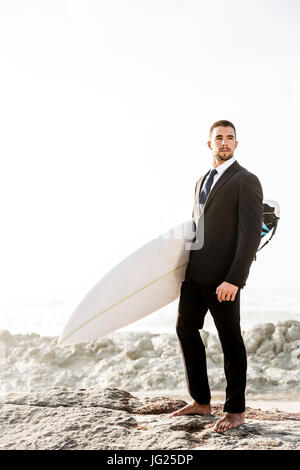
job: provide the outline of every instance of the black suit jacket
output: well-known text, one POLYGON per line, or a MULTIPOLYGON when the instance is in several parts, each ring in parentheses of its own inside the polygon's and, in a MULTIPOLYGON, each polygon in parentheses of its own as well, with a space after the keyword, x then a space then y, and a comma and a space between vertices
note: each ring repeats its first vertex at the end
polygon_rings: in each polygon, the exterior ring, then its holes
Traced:
MULTIPOLYGON (((259 179, 252 173, 235 161, 220 177, 208 195, 204 208, 199 219, 194 221, 197 226, 197 235, 190 252, 190 257, 186 272, 185 281, 192 279, 201 283, 218 285, 224 281, 243 288, 247 279, 252 261, 253 261, 261 239, 263 212, 263 192, 259 179), (201 243, 197 245, 197 240, 201 240, 201 243)), ((198 204, 200 192, 207 174, 197 181, 195 191, 195 205, 198 204)), ((194 205, 193 216, 198 212, 194 205)))

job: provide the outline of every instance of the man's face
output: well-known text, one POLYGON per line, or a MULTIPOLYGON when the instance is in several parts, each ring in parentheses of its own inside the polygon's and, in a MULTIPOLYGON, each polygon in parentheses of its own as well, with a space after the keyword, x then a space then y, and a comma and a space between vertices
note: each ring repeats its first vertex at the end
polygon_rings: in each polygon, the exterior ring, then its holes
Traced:
POLYGON ((214 128, 210 136, 210 140, 208 142, 208 147, 212 150, 213 158, 217 160, 221 163, 225 162, 232 157, 236 148, 238 143, 235 139, 235 133, 233 127, 227 127, 219 126, 221 127, 214 128))

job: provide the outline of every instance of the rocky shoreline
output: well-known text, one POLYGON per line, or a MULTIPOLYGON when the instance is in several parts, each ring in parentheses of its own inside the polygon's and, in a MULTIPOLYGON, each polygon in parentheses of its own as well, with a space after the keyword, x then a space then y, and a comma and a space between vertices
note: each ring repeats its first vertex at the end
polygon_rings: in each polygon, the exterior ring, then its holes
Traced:
MULTIPOLYGON (((219 450, 250 449, 294 450, 299 448, 300 431, 299 426, 300 413, 290 413, 277 410, 268 411, 247 407, 245 425, 222 434, 213 431, 214 423, 222 416, 223 403, 213 403, 213 414, 204 417, 192 416, 169 417, 170 413, 186 404, 179 392, 186 389, 184 370, 176 334, 155 334, 148 332, 116 332, 94 341, 65 347, 58 346, 56 337, 42 337, 38 334, 12 335, 6 331, 0 331, 0 340, 2 355, 0 365, 0 449, 98 449, 102 450, 191 449, 219 450)), ((275 324, 261 324, 243 333, 248 359, 247 384, 247 400, 252 396, 284 396, 288 399, 298 399, 300 390, 300 322, 292 320, 275 324)), ((223 357, 220 344, 216 335, 201 330, 207 353, 208 372, 211 389, 214 393, 224 392, 226 386, 223 367, 223 357)))
POLYGON ((182 416, 170 418, 169 414, 187 403, 185 401, 162 396, 138 398, 129 392, 115 388, 93 389, 72 389, 64 387, 49 387, 25 393, 12 393, 0 398, 0 450, 73 450, 78 449, 89 450, 153 450, 157 449, 200 450, 233 450, 237 449, 250 450, 296 450, 300 448, 300 413, 288 413, 277 410, 266 411, 250 408, 246 408, 246 424, 221 434, 213 431, 213 426, 222 414, 223 405, 215 403, 211 416, 182 416))
MULTIPOLYGON (((116 332, 96 340, 71 346, 58 346, 56 337, 44 337, 34 333, 23 335, 12 335, 3 329, 0 333, 0 344, 4 352, 0 367, 0 394, 53 386, 77 388, 104 387, 114 387, 131 392, 164 391, 177 391, 186 389, 185 375, 182 358, 176 334, 156 334, 148 332, 116 332)), ((268 393, 277 394, 300 395, 300 322, 293 320, 283 322, 262 324, 243 332, 248 357, 247 380, 247 397, 268 393)), ((224 391, 226 386, 223 365, 223 356, 218 336, 202 329, 201 335, 206 346, 208 373, 211 391, 224 391)))

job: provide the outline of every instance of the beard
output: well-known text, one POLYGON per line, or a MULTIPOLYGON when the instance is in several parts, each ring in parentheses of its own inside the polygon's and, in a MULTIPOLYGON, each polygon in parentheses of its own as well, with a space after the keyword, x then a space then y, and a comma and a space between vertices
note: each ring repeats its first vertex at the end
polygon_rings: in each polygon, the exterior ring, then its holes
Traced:
POLYGON ((223 162, 228 160, 232 157, 233 157, 234 152, 233 154, 233 152, 229 150, 230 151, 226 153, 218 152, 217 151, 216 158, 218 161, 222 161, 223 162))

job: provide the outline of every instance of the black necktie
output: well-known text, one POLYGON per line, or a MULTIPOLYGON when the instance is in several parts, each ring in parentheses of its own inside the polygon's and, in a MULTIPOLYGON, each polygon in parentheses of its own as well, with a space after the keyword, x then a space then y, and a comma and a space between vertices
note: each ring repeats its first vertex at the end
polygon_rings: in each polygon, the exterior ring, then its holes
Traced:
POLYGON ((213 182, 214 176, 218 173, 216 169, 212 169, 214 170, 211 170, 210 174, 205 186, 202 190, 200 194, 199 203, 204 205, 207 198, 211 188, 213 182))

